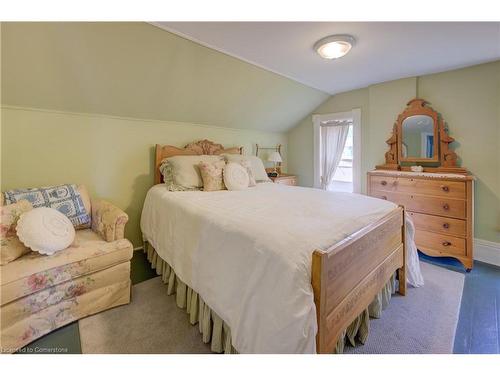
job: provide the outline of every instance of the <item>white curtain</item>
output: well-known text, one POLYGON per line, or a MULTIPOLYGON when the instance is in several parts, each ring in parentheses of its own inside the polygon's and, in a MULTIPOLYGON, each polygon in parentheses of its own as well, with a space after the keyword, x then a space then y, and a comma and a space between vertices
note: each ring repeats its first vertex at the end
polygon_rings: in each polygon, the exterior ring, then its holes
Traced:
POLYGON ((341 159, 349 131, 350 123, 346 122, 337 122, 339 123, 327 124, 321 126, 321 186, 322 189, 326 190, 331 183, 341 159))

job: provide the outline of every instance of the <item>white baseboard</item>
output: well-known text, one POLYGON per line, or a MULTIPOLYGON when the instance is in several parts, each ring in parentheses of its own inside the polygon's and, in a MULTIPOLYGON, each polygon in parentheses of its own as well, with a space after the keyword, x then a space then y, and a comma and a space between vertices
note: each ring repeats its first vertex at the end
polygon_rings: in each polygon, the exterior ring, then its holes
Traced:
POLYGON ((143 250, 144 247, 142 246, 138 246, 140 247, 136 247, 132 250, 134 251, 143 250))
POLYGON ((498 266, 500 266, 500 243, 498 243, 476 238, 474 241, 474 259, 483 262, 498 266))

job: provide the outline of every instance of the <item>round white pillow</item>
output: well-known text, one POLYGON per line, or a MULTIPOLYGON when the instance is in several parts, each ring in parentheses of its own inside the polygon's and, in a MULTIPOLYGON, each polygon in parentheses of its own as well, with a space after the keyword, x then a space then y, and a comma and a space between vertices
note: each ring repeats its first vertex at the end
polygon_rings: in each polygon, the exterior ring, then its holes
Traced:
POLYGON ((55 209, 46 207, 38 207, 21 215, 18 222, 16 231, 20 241, 26 246, 39 253, 50 255, 58 251, 65 249, 71 245, 75 237, 75 230, 70 220, 63 214, 55 209))
POLYGON ((245 167, 238 163, 230 162, 225 165, 223 175, 224 183, 228 190, 243 190, 248 188, 249 184, 249 176, 247 171, 245 167))

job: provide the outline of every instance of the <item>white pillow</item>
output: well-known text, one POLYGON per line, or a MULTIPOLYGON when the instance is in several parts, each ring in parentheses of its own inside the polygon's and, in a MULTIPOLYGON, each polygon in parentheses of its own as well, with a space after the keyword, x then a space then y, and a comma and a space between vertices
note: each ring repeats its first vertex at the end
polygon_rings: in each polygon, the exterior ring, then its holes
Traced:
POLYGON ((70 220, 63 214, 55 209, 47 207, 39 207, 22 214, 18 222, 16 231, 20 241, 26 246, 39 253, 50 255, 58 251, 65 249, 71 245, 75 237, 75 230, 70 220))
POLYGON ((259 157, 251 155, 227 154, 222 154, 228 162, 234 162, 239 163, 242 161, 247 161, 250 163, 254 177, 257 182, 270 181, 262 161, 259 157))
POLYGON ((218 155, 183 155, 179 156, 174 156, 166 159, 169 163, 171 167, 173 180, 175 184, 188 188, 199 188, 203 187, 203 182, 200 171, 198 166, 200 162, 212 163, 223 159, 223 157, 218 155))
POLYGON ((243 190, 248 188, 249 184, 249 176, 245 167, 238 163, 230 162, 224 167, 223 177, 225 186, 229 190, 243 190))

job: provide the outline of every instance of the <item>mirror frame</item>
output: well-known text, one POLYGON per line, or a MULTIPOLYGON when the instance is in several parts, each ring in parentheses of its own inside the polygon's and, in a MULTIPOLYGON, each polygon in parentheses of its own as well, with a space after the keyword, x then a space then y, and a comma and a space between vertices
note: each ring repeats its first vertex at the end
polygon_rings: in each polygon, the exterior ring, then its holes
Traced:
POLYGON ((458 157, 454 150, 450 148, 450 144, 454 142, 454 138, 449 135, 447 127, 441 116, 428 105, 429 103, 423 99, 416 98, 407 103, 407 108, 400 114, 393 126, 392 133, 385 143, 389 146, 389 150, 385 154, 385 164, 380 165, 376 165, 376 169, 406 171, 411 171, 411 166, 407 165, 401 165, 401 162, 417 162, 422 164, 429 163, 437 164, 439 166, 427 166, 423 165, 424 172, 458 173, 465 174, 469 174, 466 168, 457 166, 458 157), (436 151, 432 159, 412 158, 402 158, 402 135, 401 131, 402 123, 406 117, 416 114, 426 114, 430 116, 434 119, 436 125, 434 129, 435 133, 434 143, 436 151), (435 146, 438 141, 439 149, 435 146))
POLYGON ((400 162, 427 163, 436 163, 440 161, 439 139, 440 119, 437 112, 430 107, 427 107, 428 102, 422 99, 414 99, 407 103, 407 108, 398 116, 396 124, 397 140, 398 158, 400 162), (403 138, 403 123, 405 119, 415 115, 426 115, 432 118, 433 122, 433 132, 434 136, 433 141, 433 148, 434 152, 432 158, 410 157, 404 157, 402 152, 403 138))

